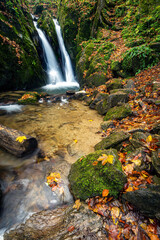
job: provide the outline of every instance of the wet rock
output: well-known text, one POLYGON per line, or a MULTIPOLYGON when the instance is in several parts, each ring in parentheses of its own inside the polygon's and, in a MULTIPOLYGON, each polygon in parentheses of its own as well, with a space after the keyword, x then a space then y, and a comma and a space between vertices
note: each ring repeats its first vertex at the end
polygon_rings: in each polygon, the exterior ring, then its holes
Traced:
POLYGON ((152 158, 152 163, 157 173, 160 174, 160 160, 159 156, 160 152, 160 149, 157 150, 159 151, 152 151, 152 156, 151 160, 152 158))
POLYGON ((134 191, 128 192, 122 195, 122 198, 132 204, 143 214, 151 218, 155 218, 155 217, 160 220, 160 185, 150 185, 145 189, 141 189, 134 191))
POLYGON ((104 116, 104 121, 116 119, 117 120, 119 120, 131 115, 132 114, 132 110, 129 104, 124 104, 121 106, 117 107, 117 106, 110 109, 108 111, 106 114, 105 118, 104 116))
POLYGON ((28 219, 25 224, 19 225, 16 229, 12 230, 8 233, 5 233, 4 240, 22 240, 27 239, 31 240, 38 239, 45 240, 54 239, 58 240, 62 239, 66 240, 81 239, 91 240, 93 239, 97 240, 101 240, 105 239, 105 235, 102 232, 102 221, 99 216, 95 214, 89 210, 87 205, 82 204, 79 210, 73 208, 73 206, 67 206, 49 211, 44 211, 35 214, 28 219))
POLYGON ((111 127, 114 127, 114 125, 113 121, 109 120, 107 121, 102 122, 101 127, 103 130, 106 130, 111 127))
POLYGON ((118 158, 117 150, 113 149, 110 149, 105 151, 97 151, 79 159, 73 164, 72 163, 71 169, 69 175, 69 180, 71 188, 71 190, 75 198, 79 198, 83 200, 85 200, 90 197, 97 196, 101 196, 104 189, 108 189, 111 196, 118 197, 119 192, 121 191, 126 181, 126 177, 122 171, 122 167, 120 162, 118 158), (112 164, 107 162, 106 164, 102 165, 102 162, 96 160, 103 154, 107 155, 112 155, 113 157, 113 162, 112 164))
POLYGON ((100 150, 107 149, 113 147, 114 147, 120 143, 124 141, 129 139, 130 135, 131 134, 127 134, 129 133, 122 131, 118 131, 120 132, 114 132, 112 133, 107 137, 97 144, 95 146, 95 150, 100 150))
POLYGON ((134 132, 132 136, 132 138, 138 141, 138 143, 139 141, 142 146, 143 141, 142 143, 142 139, 145 140, 146 140, 149 135, 149 133, 145 133, 141 131, 136 131, 138 132, 134 132))
POLYGON ((108 94, 103 94, 103 99, 99 102, 96 104, 96 110, 97 110, 99 114, 103 115, 107 112, 109 108, 108 103, 108 94))

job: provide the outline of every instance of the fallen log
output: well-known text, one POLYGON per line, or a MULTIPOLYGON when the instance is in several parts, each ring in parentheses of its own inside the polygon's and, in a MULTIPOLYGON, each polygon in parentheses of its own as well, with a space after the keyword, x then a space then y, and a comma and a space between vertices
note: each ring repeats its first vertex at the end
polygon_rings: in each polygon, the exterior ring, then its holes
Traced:
POLYGON ((1 147, 12 154, 18 157, 23 157, 31 153, 37 148, 38 144, 36 138, 30 136, 25 134, 24 133, 14 129, 1 125, 0 126, 0 147, 1 147))

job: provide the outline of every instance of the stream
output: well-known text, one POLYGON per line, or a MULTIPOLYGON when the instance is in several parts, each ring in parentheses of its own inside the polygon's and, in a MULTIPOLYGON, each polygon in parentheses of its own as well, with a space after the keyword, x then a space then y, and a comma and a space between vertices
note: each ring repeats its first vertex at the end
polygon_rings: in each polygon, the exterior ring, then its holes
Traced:
POLYGON ((74 202, 68 187, 68 180, 67 178, 71 164, 75 162, 80 157, 94 151, 94 145, 101 140, 101 136, 97 133, 100 129, 100 124, 103 118, 95 111, 90 109, 81 102, 75 100, 70 102, 64 100, 59 103, 46 103, 35 105, 22 106, 22 111, 13 114, 9 113, 6 115, 0 117, 0 123, 4 125, 21 131, 37 138, 39 145, 42 153, 37 155, 37 151, 32 155, 22 159, 19 159, 4 151, 0 150, 0 181, 3 193, 4 193, 3 203, 1 209, 0 228, 2 233, 7 229, 13 228, 16 224, 24 222, 31 214, 38 212, 44 209, 52 209, 62 204, 74 202), (61 174, 61 180, 60 187, 64 188, 62 193, 58 187, 54 192, 46 183, 46 177, 52 172, 57 172, 61 174), (45 156, 45 161, 40 158, 42 154, 45 156))

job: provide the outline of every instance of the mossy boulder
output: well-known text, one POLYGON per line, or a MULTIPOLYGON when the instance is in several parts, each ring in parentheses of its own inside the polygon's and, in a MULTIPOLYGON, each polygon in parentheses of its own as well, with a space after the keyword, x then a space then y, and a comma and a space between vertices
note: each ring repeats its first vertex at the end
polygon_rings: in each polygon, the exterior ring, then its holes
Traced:
POLYGON ((119 89, 123 88, 122 79, 120 78, 115 78, 111 80, 106 83, 107 90, 110 91, 114 89, 119 89))
POLYGON ((81 84, 90 87, 96 86, 96 87, 101 85, 105 83, 107 81, 108 65, 107 61, 108 61, 111 55, 111 54, 115 47, 112 42, 107 42, 107 43, 103 40, 98 40, 92 39, 94 40, 89 40, 82 43, 76 60, 77 62, 76 66, 77 74, 78 79, 81 84))
POLYGON ((129 139, 130 136, 131 135, 126 132, 122 131, 117 131, 119 132, 114 132, 109 135, 109 136, 105 138, 101 141, 95 145, 95 150, 100 150, 107 149, 113 147, 115 147, 120 143, 124 141, 129 139))
POLYGON ((160 160, 159 156, 160 152, 160 148, 158 151, 154 151, 152 152, 152 156, 151 160, 152 158, 152 163, 157 173, 160 174, 160 160))
POLYGON ((72 163, 71 169, 69 175, 69 179, 71 190, 75 198, 80 198, 81 200, 85 200, 90 197, 97 196, 101 196, 104 189, 108 189, 109 190, 109 194, 117 198, 119 193, 123 188, 124 185, 126 181, 126 177, 122 171, 122 167, 120 162, 118 159, 118 155, 116 150, 114 149, 108 149, 110 150, 98 151, 97 151, 79 159, 73 164, 72 163), (109 155, 113 155, 113 164, 107 163, 104 165, 99 161, 96 166, 94 163, 103 154, 109 155))
MULTIPOLYGON (((114 107, 115 106, 119 105, 120 103, 124 103, 128 102, 128 94, 123 92, 118 91, 118 92, 108 95, 106 94, 103 100, 98 103, 96 107, 97 110, 99 114, 103 115, 107 113, 109 109, 114 107)), ((110 119, 105 119, 108 120, 110 119)))
POLYGON ((132 110, 129 104, 122 104, 124 105, 114 107, 108 110, 105 117, 104 116, 104 121, 111 120, 119 120, 131 115, 132 114, 132 110))

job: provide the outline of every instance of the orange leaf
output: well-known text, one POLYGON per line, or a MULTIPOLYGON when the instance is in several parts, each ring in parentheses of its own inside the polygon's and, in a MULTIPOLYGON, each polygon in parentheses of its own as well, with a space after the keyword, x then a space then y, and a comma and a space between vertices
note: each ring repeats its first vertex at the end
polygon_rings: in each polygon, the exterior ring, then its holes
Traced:
POLYGON ((104 189, 102 193, 103 198, 104 197, 107 197, 109 193, 109 190, 108 189, 104 189))
POLYGON ((98 164, 98 161, 94 161, 92 165, 95 166, 98 164))
POLYGON ((68 230, 70 232, 72 232, 75 228, 73 225, 69 227, 68 230))

